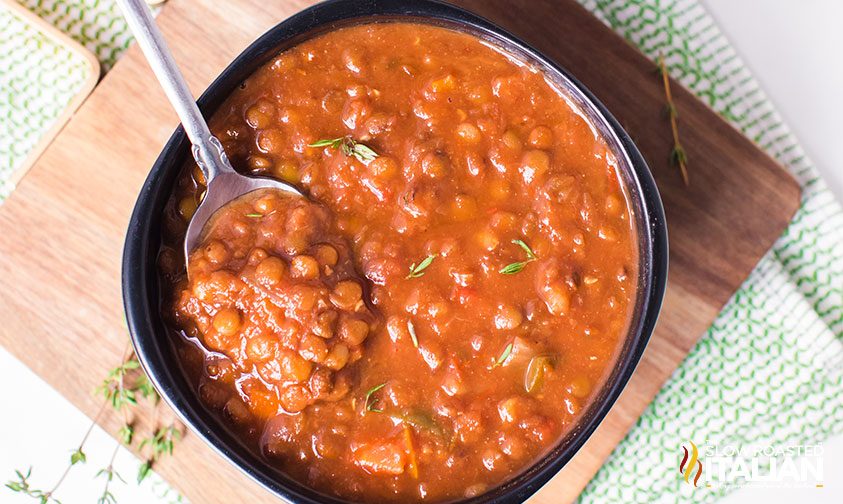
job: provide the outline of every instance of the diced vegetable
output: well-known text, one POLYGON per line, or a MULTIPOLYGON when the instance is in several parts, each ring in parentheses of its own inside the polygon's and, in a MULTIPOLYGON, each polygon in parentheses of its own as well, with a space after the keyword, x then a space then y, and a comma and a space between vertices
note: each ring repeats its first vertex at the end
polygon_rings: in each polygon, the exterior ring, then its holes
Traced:
POLYGON ((532 358, 529 363, 526 370, 524 384, 525 390, 530 393, 539 389, 543 386, 546 372, 554 367, 556 359, 555 356, 544 354, 532 358))
POLYGON ((429 414, 421 412, 413 412, 409 413, 405 413, 392 417, 413 427, 418 430, 425 431, 435 436, 439 437, 444 441, 449 441, 451 437, 443 427, 429 414))
POLYGON ((393 443, 388 443, 384 444, 375 444, 363 445, 354 452, 354 457, 356 464, 371 473, 380 474, 399 475, 404 472, 407 460, 405 450, 401 447, 393 443))
POLYGON ((411 477, 418 480, 418 464, 412 438, 412 432, 410 427, 406 424, 404 424, 403 435, 407 457, 407 470, 411 477))

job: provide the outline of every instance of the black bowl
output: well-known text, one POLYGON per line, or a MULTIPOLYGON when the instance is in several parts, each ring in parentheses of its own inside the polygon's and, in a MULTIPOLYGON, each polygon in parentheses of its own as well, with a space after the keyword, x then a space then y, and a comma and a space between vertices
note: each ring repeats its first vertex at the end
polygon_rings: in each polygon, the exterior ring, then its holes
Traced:
MULTIPOLYGON (((628 135, 600 102, 565 70, 510 34, 480 17, 446 4, 428 0, 331 0, 312 7, 280 23, 262 36, 235 59, 209 87, 197 102, 206 116, 211 115, 242 81, 279 52, 317 34, 346 25, 368 21, 410 20, 455 28, 488 39, 540 67, 562 87, 590 118, 617 155, 632 207, 640 249, 639 285, 634 314, 625 343, 608 378, 575 427, 557 446, 521 474, 480 496, 459 502, 521 502, 535 492, 560 470, 584 443, 608 412, 635 369, 654 327, 664 294, 667 271, 667 233, 663 210, 656 186, 648 167, 628 135)), ((141 190, 128 228, 124 251, 122 279, 125 309, 134 347, 141 364, 160 394, 192 431, 243 472, 284 501, 303 503, 340 503, 345 501, 317 492, 287 477, 239 441, 199 401, 193 386, 186 380, 159 312, 160 301, 156 257, 160 244, 163 210, 178 175, 189 155, 189 142, 180 126, 168 141, 141 190)))

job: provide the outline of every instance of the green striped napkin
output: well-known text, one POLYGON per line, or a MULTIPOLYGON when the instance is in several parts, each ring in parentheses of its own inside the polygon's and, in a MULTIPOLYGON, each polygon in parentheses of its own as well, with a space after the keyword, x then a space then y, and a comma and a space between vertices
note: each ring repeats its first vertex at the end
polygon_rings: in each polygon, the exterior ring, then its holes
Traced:
POLYGON ((83 88, 90 75, 90 66, 84 58, 54 41, 7 8, 0 6, 0 202, 11 192, 13 175, 42 137, 51 127, 73 99, 83 88))
POLYGON ((122 16, 115 0, 16 0, 73 38, 96 55, 100 61, 104 72, 109 70, 128 47, 132 40, 131 33, 122 16))

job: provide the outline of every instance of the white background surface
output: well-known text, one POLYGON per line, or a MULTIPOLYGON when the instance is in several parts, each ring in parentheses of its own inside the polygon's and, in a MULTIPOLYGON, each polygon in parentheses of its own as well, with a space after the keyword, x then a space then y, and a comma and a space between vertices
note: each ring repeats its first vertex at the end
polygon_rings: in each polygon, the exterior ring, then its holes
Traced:
MULTIPOLYGON (((839 153, 843 144, 843 10, 843 0, 703 0, 795 133, 839 199, 843 199, 843 162, 839 153)), ((89 420, 67 401, 5 351, 0 348, 0 395, 3 399, 0 417, 0 483, 11 479, 14 469, 34 466, 33 483, 40 487, 49 487, 62 471, 71 452, 89 426, 89 420)), ((760 502, 772 504, 801 500, 813 503, 843 503, 843 439, 841 435, 825 444, 825 488, 796 490, 776 489, 742 489, 727 498, 727 503, 760 502)), ((98 468, 107 465, 115 443, 97 427, 87 447, 88 464, 74 469, 57 495, 65 504, 94 503, 101 490, 103 481, 92 479, 98 468)), ((133 483, 138 462, 122 448, 116 465, 130 485, 113 485, 120 504, 166 502, 170 500, 159 498, 162 488, 148 482, 140 489, 133 483)), ((15 496, 3 488, 0 492, 0 502, 15 504, 33 501, 15 496)))

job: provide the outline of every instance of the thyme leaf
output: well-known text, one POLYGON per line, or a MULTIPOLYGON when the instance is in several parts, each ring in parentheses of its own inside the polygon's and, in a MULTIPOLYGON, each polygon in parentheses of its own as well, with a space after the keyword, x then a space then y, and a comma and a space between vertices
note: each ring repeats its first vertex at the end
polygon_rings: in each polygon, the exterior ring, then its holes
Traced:
POLYGON ((377 408, 378 398, 372 398, 373 395, 384 387, 385 387, 386 383, 382 383, 375 386, 368 390, 365 397, 365 410, 368 411, 382 413, 384 410, 377 408))
POLYGON ((99 471, 96 475, 96 477, 104 476, 106 479, 104 490, 96 502, 99 504, 117 504, 117 500, 110 490, 109 487, 114 478, 116 478, 125 483, 125 481, 113 468, 114 456, 112 460, 108 467, 99 471))
POLYGON ((307 145, 314 148, 325 147, 329 147, 334 149, 338 149, 347 156, 354 157, 360 162, 367 163, 378 157, 378 154, 372 149, 364 144, 356 141, 349 136, 345 136, 331 139, 323 139, 307 145))
POLYGON ((536 259, 537 257, 533 251, 524 241, 519 239, 514 239, 516 240, 512 240, 512 243, 517 245, 524 250, 527 255, 529 259, 536 259))
POLYGON ((137 478, 137 482, 140 483, 147 478, 151 471, 152 467, 150 461, 146 461, 140 465, 138 471, 137 478))
POLYGON ((314 148, 325 147, 339 148, 343 141, 345 137, 340 137, 333 139, 322 139, 308 145, 308 147, 314 148))
POLYGON ((429 255, 417 265, 416 263, 411 264, 409 269, 410 273, 405 277, 406 279, 417 278, 423 276, 426 269, 432 264, 433 260, 440 255, 436 254, 434 255, 429 255))
POLYGON ((500 269, 499 273, 503 274, 510 275, 518 273, 523 270, 530 261, 523 261, 519 262, 511 263, 500 269))
POLYGON ((125 423, 118 431, 118 437, 123 444, 127 446, 131 446, 134 434, 134 427, 125 423))
POLYGON ((491 368, 493 369, 500 366, 508 359, 511 354, 513 347, 513 343, 509 342, 506 346, 501 354, 491 368))
POLYGON ((86 455, 81 448, 79 448, 71 454, 71 465, 74 465, 78 463, 86 463, 87 459, 86 455))
POLYGON ((181 433, 174 424, 168 426, 156 429, 152 437, 142 440, 139 445, 138 449, 143 450, 145 446, 150 446, 150 456, 139 468, 137 478, 139 484, 149 475, 153 465, 164 455, 172 455, 174 446, 174 442, 181 438, 181 433))
POLYGON ((687 160, 687 156, 686 152, 682 146, 678 144, 676 144, 671 153, 671 159, 674 164, 678 165, 682 165, 686 164, 687 160))
MULTIPOLYGON (((347 155, 353 156, 362 162, 369 162, 378 157, 377 153, 369 147, 361 143, 351 141, 351 146, 346 148, 345 153, 347 155)), ((347 146, 348 144, 343 145, 347 146)))
POLYGON ((59 504, 59 501, 52 497, 52 491, 44 491, 36 488, 32 488, 29 479, 32 473, 32 469, 31 466, 25 474, 18 470, 15 470, 18 479, 7 482, 5 486, 14 492, 28 496, 38 500, 41 504, 45 504, 52 502, 59 504))

